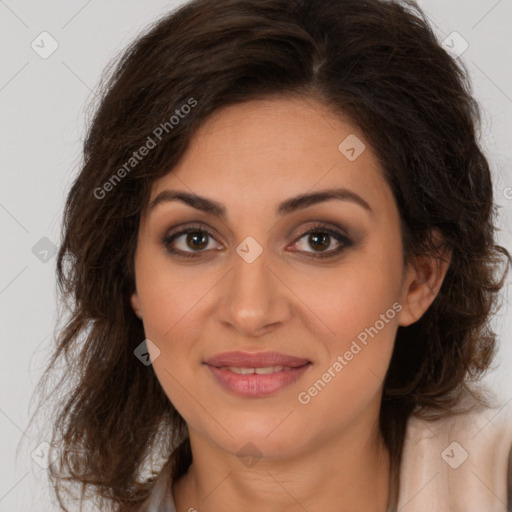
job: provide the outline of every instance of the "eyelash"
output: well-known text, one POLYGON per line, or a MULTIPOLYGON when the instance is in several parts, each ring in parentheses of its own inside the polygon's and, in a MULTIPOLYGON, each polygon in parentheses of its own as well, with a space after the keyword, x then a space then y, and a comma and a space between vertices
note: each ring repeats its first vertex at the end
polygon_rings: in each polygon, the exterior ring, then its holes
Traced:
MULTIPOLYGON (((336 239, 341 244, 338 248, 325 252, 317 252, 310 253, 306 251, 307 257, 313 259, 322 259, 335 257, 344 250, 352 246, 353 242, 339 231, 334 230, 327 225, 321 223, 314 226, 298 236, 296 242, 307 235, 314 234, 326 234, 336 239)), ((210 238, 215 239, 211 233, 202 225, 196 225, 187 227, 178 232, 170 234, 164 237, 162 242, 168 251, 172 254, 180 257, 191 258, 196 258, 206 251, 183 251, 174 249, 170 246, 174 240, 179 237, 190 233, 196 233, 205 234, 210 238)))

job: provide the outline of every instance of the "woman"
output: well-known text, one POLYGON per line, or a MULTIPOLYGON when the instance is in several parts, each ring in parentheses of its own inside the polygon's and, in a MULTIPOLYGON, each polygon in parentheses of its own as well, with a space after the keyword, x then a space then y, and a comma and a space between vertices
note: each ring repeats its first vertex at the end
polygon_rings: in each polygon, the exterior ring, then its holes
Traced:
POLYGON ((84 147, 84 164, 68 196, 57 268, 61 291, 75 301, 48 372, 64 357, 75 382, 56 414, 52 444, 61 446, 61 456, 49 469, 61 506, 67 483, 80 483, 102 510, 137 511, 296 510, 349 511, 507 510, 507 467, 511 445, 510 408, 493 402, 475 382, 490 365, 497 340, 490 323, 511 258, 496 242, 490 168, 477 142, 478 106, 470 93, 465 70, 443 50, 416 4, 373 0, 260 0, 194 0, 161 20, 130 46, 107 81, 84 147))

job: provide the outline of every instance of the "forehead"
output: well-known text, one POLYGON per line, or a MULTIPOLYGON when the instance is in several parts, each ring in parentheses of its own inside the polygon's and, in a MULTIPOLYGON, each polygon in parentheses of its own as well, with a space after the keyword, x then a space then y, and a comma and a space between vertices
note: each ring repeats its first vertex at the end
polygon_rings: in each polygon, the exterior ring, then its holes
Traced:
POLYGON ((311 98, 273 98, 246 102, 220 109, 208 118, 194 135, 186 152, 172 171, 154 183, 151 198, 168 189, 187 190, 194 193, 214 197, 223 202, 245 206, 263 202, 277 203, 288 197, 319 189, 334 187, 347 187, 377 203, 393 200, 375 156, 358 127, 330 111, 325 105, 311 98))

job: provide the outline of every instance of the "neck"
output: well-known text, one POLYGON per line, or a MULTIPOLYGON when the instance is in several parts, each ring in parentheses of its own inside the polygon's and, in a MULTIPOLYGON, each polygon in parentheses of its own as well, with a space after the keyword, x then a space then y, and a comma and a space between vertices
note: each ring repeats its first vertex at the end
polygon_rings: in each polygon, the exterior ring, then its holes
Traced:
POLYGON ((390 484, 390 458, 376 425, 362 434, 358 424, 341 435, 329 439, 325 439, 299 454, 277 460, 263 457, 250 467, 244 466, 236 455, 226 452, 192 429, 190 433, 193 462, 184 476, 173 484, 172 489, 177 512, 183 512, 196 509, 201 512, 210 512, 224 509, 251 512, 291 512, 309 510, 321 510, 325 512, 387 512, 390 484))

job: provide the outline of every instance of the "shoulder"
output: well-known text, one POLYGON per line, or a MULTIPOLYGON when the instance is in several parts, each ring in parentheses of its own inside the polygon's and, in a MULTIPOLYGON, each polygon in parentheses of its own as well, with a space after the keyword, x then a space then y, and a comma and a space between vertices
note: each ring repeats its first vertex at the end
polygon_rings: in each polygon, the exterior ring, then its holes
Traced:
POLYGON ((171 490, 172 486, 170 459, 162 468, 154 482, 152 489, 148 497, 133 510, 128 510, 125 512, 176 512, 171 490))
POLYGON ((475 511, 506 512, 512 485, 510 481, 510 472, 512 440, 512 399, 511 401, 490 407, 481 407, 475 404, 464 413, 455 413, 433 420, 426 420, 414 415, 408 421, 400 472, 400 487, 398 507, 402 512, 443 511, 475 511))

